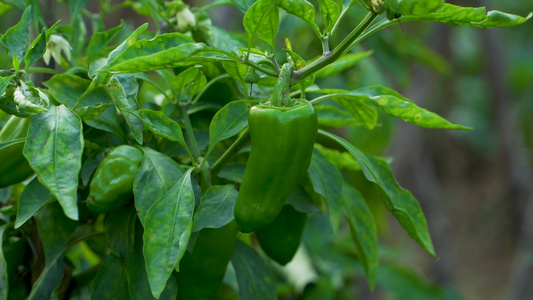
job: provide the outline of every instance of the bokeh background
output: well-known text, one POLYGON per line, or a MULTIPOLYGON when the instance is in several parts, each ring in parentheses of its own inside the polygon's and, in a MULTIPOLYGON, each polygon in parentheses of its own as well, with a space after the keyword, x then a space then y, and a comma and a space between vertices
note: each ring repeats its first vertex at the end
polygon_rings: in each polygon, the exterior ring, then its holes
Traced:
MULTIPOLYGON (((321 87, 353 89, 376 84, 393 88, 419 105, 443 116, 454 123, 474 127, 472 131, 429 130, 380 115, 380 126, 372 131, 355 127, 336 131, 364 151, 393 158, 392 168, 400 184, 411 191, 420 202, 426 216, 439 260, 435 260, 410 239, 394 218, 385 211, 372 187, 360 186, 378 221, 383 262, 390 262, 389 267, 380 269, 380 283, 375 293, 369 292, 361 272, 355 272, 348 297, 364 299, 491 299, 533 299, 533 21, 512 28, 483 30, 469 27, 457 27, 431 22, 412 22, 386 29, 362 42, 352 52, 373 50, 373 54, 338 76, 318 79, 316 83, 321 87)), ((294 50, 308 60, 320 55, 321 45, 307 25, 294 17, 282 14, 278 43, 279 49, 285 48, 284 37, 289 38, 294 50)), ((524 16, 533 10, 533 1, 509 0, 446 1, 463 6, 486 6, 488 10, 499 10, 524 16)), ((213 23, 228 30, 242 32, 242 15, 235 7, 219 7, 209 10, 213 23)), ((119 24, 124 18, 132 28, 151 20, 127 8, 107 16, 105 22, 108 28, 119 24)), ((43 13, 48 20, 64 19, 68 23, 68 7, 60 1, 42 0, 43 13)), ((9 8, 0 0, 0 33, 19 21, 21 10, 9 8)), ((354 8, 343 21, 341 29, 331 42, 334 46, 364 15, 364 11, 354 8)), ((10 68, 7 56, 0 48, 0 69, 10 68)), ((311 222, 305 241, 312 244, 312 227, 322 221, 318 219, 311 222)), ((347 179, 356 185, 360 184, 360 174, 346 174, 347 179)), ((98 1, 89 1, 86 8, 94 12, 98 6, 98 1)), ((212 1, 187 1, 193 8, 212 1)), ((331 247, 343 247, 333 241, 331 247)), ((317 1, 308 0, 317 6, 317 1)))

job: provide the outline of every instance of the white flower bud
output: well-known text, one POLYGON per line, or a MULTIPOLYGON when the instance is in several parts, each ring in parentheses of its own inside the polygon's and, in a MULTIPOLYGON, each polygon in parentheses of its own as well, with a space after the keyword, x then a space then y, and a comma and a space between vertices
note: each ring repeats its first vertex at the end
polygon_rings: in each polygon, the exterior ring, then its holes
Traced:
POLYGON ((43 59, 46 65, 49 65, 51 56, 57 62, 61 62, 61 52, 64 52, 66 57, 69 62, 71 58, 71 47, 67 40, 65 40, 62 36, 56 35, 51 35, 46 47, 46 50, 43 56, 43 59))

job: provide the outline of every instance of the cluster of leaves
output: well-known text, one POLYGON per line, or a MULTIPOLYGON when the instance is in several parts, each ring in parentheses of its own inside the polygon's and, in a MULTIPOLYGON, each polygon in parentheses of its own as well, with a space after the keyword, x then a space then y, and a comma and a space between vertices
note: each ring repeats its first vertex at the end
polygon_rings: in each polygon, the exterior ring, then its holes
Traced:
MULTIPOLYGON (((28 182, 2 189, 2 248, 16 250, 0 252, 0 296, 39 299, 91 294, 93 298, 126 299, 175 298, 177 289, 174 278, 183 254, 194 247, 195 238, 203 228, 220 228, 233 220, 233 210, 247 155, 247 115, 252 106, 268 98, 279 72, 277 37, 281 9, 307 23, 322 43, 324 55, 316 59, 304 59, 287 44, 286 61, 294 63, 293 96, 316 95, 310 101, 316 105, 321 128, 308 173, 287 201, 298 210, 313 215, 326 209, 332 235, 337 237, 344 228, 351 233, 355 249, 351 249, 372 288, 378 281, 378 272, 391 276, 395 269, 379 267, 378 236, 373 214, 361 193, 343 178, 343 170, 357 170, 378 189, 385 206, 414 240, 431 255, 435 256, 424 215, 416 199, 396 182, 387 160, 363 152, 344 139, 325 130, 353 125, 373 129, 378 126, 378 111, 425 128, 470 129, 450 122, 386 87, 372 86, 349 90, 323 88, 314 82, 318 79, 339 74, 372 53, 348 53, 356 44, 377 31, 398 23, 398 19, 374 21, 387 7, 401 13, 401 22, 425 20, 484 28, 514 26, 530 19, 494 11, 486 13, 485 9, 455 6, 438 1, 360 1, 370 12, 353 31, 331 51, 329 43, 344 16, 359 7, 355 1, 318 0, 323 26, 318 25, 315 6, 306 0, 214 1, 208 5, 190 10, 180 1, 128 1, 113 7, 110 1, 101 1, 101 18, 91 18, 92 14, 83 8, 87 1, 69 0, 71 19, 69 26, 58 23, 44 29, 30 44, 30 27, 45 24, 38 1, 31 1, 26 5, 9 4, 24 10, 20 21, 0 38, 12 62, 13 70, 0 71, 0 108, 6 113, 32 119, 28 130, 23 153, 36 175, 28 182), (84 204, 93 172, 108 150, 122 144, 137 145, 145 155, 133 186, 133 204, 107 216, 90 213, 84 204), (207 10, 222 5, 234 5, 244 14, 243 23, 248 40, 211 24, 207 10), (164 25, 155 32, 149 32, 147 23, 132 31, 125 22, 107 30, 101 20, 113 11, 128 6, 164 25), (51 57, 64 71, 33 66, 43 57, 51 57), (245 78, 250 69, 258 71, 260 80, 251 92, 245 78), (31 73, 53 74, 41 87, 33 83, 31 73), (83 18, 88 18, 96 30, 89 40, 85 40, 87 29, 83 18), (257 37, 266 43, 263 49, 254 46, 257 37)), ((253 246, 250 235, 242 235, 233 255, 225 284, 243 299, 276 299, 276 288, 273 271, 253 246)), ((302 264, 312 265, 312 261, 304 259, 302 264)))

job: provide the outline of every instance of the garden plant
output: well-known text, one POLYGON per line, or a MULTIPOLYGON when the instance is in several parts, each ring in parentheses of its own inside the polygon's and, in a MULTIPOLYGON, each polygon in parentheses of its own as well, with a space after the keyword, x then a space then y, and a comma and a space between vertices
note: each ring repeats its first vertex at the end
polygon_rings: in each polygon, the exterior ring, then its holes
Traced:
POLYGON ((441 22, 453 26, 473 26, 481 29, 521 25, 531 17, 450 4, 440 0, 226 0, 204 1, 202 6, 180 0, 96 1, 89 9, 87 0, 71 0, 59 2, 70 13, 61 20, 47 20, 39 1, 0 1, 0 14, 20 13, 20 20, 1 35, 3 61, 9 61, 12 67, 0 71, 0 299, 307 299, 356 299, 342 282, 355 273, 370 290, 379 285, 378 276, 392 271, 381 266, 374 202, 380 200, 412 239, 431 256, 437 258, 422 208, 410 192, 399 185, 392 172, 390 158, 366 153, 341 134, 343 128, 357 126, 371 133, 386 127, 380 116, 393 117, 415 125, 431 129, 472 130, 467 126, 455 124, 423 108, 386 85, 361 86, 351 90, 328 86, 326 79, 341 76, 373 53, 359 49, 359 43, 389 27, 416 22, 441 22), (313 56, 278 32, 281 18, 304 22, 323 55, 313 56), (237 9, 245 31, 223 29, 210 18, 226 5, 237 9), (112 28, 106 28, 106 17, 121 10, 133 12, 150 22, 136 27, 127 20, 112 28), (337 272, 324 266, 329 258, 346 266, 337 272), (332 250, 324 241, 334 241, 340 250, 332 250))

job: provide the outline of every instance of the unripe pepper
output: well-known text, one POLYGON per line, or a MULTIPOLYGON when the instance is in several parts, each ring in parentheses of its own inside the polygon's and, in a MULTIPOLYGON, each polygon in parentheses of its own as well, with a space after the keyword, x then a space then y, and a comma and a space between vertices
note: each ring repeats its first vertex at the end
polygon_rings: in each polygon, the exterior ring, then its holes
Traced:
POLYGON ((21 182, 29 177, 34 172, 23 154, 23 149, 31 118, 22 118, 15 116, 11 116, 7 122, 0 131, 0 187, 4 187, 21 182))
POLYGON ((216 299, 215 296, 222 283, 225 272, 234 250, 237 236, 237 227, 234 221, 218 229, 205 228, 200 231, 192 252, 186 251, 179 264, 178 281, 178 300, 216 299))
POLYGON ((110 151, 106 157, 100 162, 94 174, 90 184, 90 192, 86 202, 87 206, 91 211, 99 213, 104 213, 112 211, 122 207, 128 203, 133 195, 133 182, 143 159, 143 155, 142 151, 132 146, 127 145, 123 145, 117 147, 110 151))
POLYGON ((305 100, 294 100, 290 98, 289 85, 292 69, 290 65, 285 64, 280 73, 280 78, 273 95, 268 102, 252 107, 249 113, 249 124, 251 140, 251 152, 247 163, 243 180, 236 203, 234 214, 237 224, 242 232, 251 232, 273 221, 279 213, 288 197, 307 170, 310 164, 313 147, 318 128, 317 115, 311 103, 305 100))
POLYGON ((284 265, 291 261, 299 247, 303 233, 307 220, 307 214, 295 210, 292 205, 285 205, 278 216, 269 224, 256 230, 255 233, 257 239, 264 252, 271 258, 282 265, 284 265))

